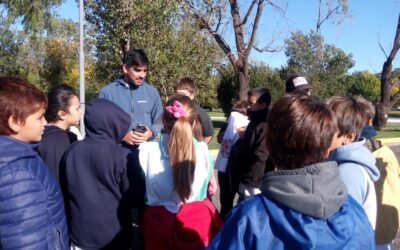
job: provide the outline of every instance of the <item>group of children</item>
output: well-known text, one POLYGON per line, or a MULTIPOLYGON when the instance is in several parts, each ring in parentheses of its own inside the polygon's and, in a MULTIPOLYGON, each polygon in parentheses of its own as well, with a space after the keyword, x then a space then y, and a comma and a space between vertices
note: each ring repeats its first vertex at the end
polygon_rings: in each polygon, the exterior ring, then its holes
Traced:
MULTIPOLYGON (((380 225, 380 212, 377 203, 374 183, 380 176, 373 154, 364 146, 367 141, 376 146, 373 135, 365 139, 362 135, 371 133, 368 101, 351 97, 332 97, 324 103, 310 96, 307 81, 300 75, 288 80, 289 89, 300 91, 282 96, 270 109, 271 97, 267 89, 255 88, 250 91, 248 102, 241 101, 235 104, 222 140, 221 151, 216 160, 220 190, 222 219, 208 197, 213 193, 213 166, 196 106, 189 95, 175 94, 168 98, 162 113, 163 130, 151 141, 142 143, 137 147, 124 147, 120 143, 130 130, 131 117, 113 102, 99 98, 87 104, 84 116, 86 135, 80 142, 68 129, 78 123, 80 115, 79 100, 73 89, 65 85, 57 86, 46 95, 28 82, 15 78, 0 77, 0 219, 0 249, 141 249, 267 249, 375 249, 374 225, 380 225), (239 192, 239 204, 232 209, 234 196, 239 192)), ((386 249, 390 249, 393 238, 384 242, 386 249)), ((390 181, 398 186, 398 178, 390 181)))

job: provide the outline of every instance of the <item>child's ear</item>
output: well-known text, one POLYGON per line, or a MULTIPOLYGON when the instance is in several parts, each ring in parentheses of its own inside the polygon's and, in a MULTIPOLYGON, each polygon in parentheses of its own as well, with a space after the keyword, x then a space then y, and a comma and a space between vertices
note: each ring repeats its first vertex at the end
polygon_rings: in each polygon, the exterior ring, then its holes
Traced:
POLYGON ((129 69, 129 66, 127 64, 123 64, 122 68, 124 73, 127 74, 129 69))
POLYGON ((23 123, 19 121, 12 116, 10 116, 8 120, 8 124, 11 129, 16 133, 19 133, 21 129, 21 128, 23 125, 23 123))
POLYGON ((58 116, 61 120, 65 120, 67 113, 64 111, 60 110, 60 112, 59 110, 57 114, 58 116))
POLYGON ((343 144, 349 144, 353 142, 354 142, 354 141, 356 138, 356 133, 352 132, 352 133, 344 135, 343 134, 344 139, 343 140, 343 144))

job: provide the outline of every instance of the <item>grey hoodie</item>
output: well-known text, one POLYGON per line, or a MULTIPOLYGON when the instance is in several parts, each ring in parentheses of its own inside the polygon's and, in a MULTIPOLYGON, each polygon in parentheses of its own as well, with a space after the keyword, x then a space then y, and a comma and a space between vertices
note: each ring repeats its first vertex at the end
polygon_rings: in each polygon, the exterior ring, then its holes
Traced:
POLYGON ((339 173, 336 162, 331 161, 310 165, 302 168, 290 170, 279 170, 267 173, 262 181, 261 190, 264 195, 292 209, 307 215, 322 219, 326 219, 336 212, 340 208, 347 196, 347 191, 344 183, 340 180, 339 173))

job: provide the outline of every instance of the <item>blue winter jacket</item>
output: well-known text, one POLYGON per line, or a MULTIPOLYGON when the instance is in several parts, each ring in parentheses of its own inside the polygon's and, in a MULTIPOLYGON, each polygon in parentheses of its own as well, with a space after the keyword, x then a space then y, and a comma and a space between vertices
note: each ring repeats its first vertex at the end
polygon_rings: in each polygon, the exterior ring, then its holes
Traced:
POLYGON ((0 249, 26 249, 42 250, 69 249, 68 234, 63 199, 58 183, 34 149, 36 145, 25 143, 7 136, 0 135, 0 249))
POLYGON ((366 250, 375 248, 374 239, 374 233, 365 213, 362 208, 351 196, 347 195, 346 188, 340 179, 337 167, 335 162, 328 162, 308 166, 301 169, 272 171, 266 174, 261 187, 262 193, 237 206, 229 215, 222 229, 207 249, 235 250, 248 249, 294 249, 298 250, 305 249, 347 250, 360 249, 366 250))
POLYGON ((130 85, 124 81, 122 77, 120 77, 103 88, 101 90, 99 94, 99 98, 107 99, 116 104, 131 116, 131 128, 135 128, 139 124, 149 127, 155 137, 161 130, 162 128, 161 116, 163 109, 160 96, 157 89, 144 82, 141 85, 137 86, 130 85))

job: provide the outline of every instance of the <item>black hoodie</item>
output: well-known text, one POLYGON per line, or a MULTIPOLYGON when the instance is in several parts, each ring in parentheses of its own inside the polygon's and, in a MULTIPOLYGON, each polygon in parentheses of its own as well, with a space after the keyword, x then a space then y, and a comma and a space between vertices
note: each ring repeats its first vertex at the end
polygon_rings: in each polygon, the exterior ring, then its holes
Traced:
POLYGON ((60 164, 64 154, 67 150, 70 145, 77 140, 77 136, 73 133, 53 125, 48 125, 50 126, 46 126, 41 140, 39 144, 37 149, 39 154, 45 162, 54 176, 59 182, 59 176, 60 164))
POLYGON ((133 171, 134 165, 130 164, 132 160, 132 156, 129 150, 118 145, 131 126, 130 116, 115 104, 105 99, 96 99, 87 105, 84 120, 86 128, 86 138, 72 145, 65 155, 66 199, 71 238, 74 244, 84 249, 128 249, 130 241, 131 209, 134 198, 130 192, 134 189, 144 190, 144 183, 133 183, 129 177, 133 171))
POLYGON ((241 181, 244 185, 256 188, 260 188, 262 179, 264 174, 267 170, 266 165, 269 154, 266 145, 266 127, 267 123, 268 109, 261 109, 261 110, 249 112, 249 116, 250 122, 247 127, 243 138, 241 142, 241 148, 240 152, 241 160, 241 181))

